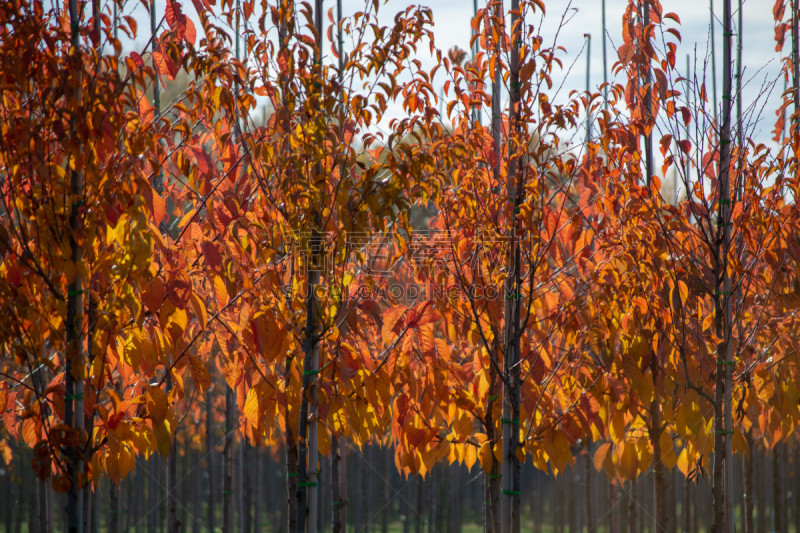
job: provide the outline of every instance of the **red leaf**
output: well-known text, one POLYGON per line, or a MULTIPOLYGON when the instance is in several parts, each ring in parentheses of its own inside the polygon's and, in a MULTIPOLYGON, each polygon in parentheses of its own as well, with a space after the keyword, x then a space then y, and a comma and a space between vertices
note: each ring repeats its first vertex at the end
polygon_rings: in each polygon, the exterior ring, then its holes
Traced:
MULTIPOLYGON (((167 3, 165 14, 165 17, 171 30, 177 32, 175 33, 182 32, 181 23, 181 17, 183 17, 181 10, 181 6, 177 1, 172 1, 167 3)), ((179 33, 179 37, 183 36, 179 33)))
POLYGON ((188 303, 192 293, 192 289, 191 280, 185 272, 175 272, 166 285, 166 290, 167 296, 174 305, 180 309, 185 309, 188 303))
POLYGON ((132 51, 129 57, 133 60, 137 67, 137 68, 141 69, 144 65, 144 62, 140 54, 134 51, 132 51))
POLYGON ((191 19, 190 19, 184 15, 185 21, 186 21, 184 37, 187 42, 194 45, 196 41, 196 29, 191 19))
POLYGON ((219 271, 222 264, 222 256, 216 244, 206 241, 201 246, 204 259, 214 271, 219 271))

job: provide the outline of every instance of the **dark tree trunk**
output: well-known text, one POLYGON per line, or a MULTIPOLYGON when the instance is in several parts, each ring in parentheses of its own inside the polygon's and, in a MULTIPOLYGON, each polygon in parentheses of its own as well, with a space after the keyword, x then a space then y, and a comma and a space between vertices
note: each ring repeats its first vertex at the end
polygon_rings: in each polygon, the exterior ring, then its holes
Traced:
MULTIPOLYGON (((654 394, 654 397, 650 404, 650 422, 649 435, 651 443, 653 447, 654 493, 654 531, 669 531, 668 499, 668 482, 667 473, 661 459, 661 446, 660 439, 663 429, 661 423, 661 414, 660 405, 654 394)), ((655 368, 653 374, 654 382, 657 378, 658 372, 655 368)))
POLYGON ((585 503, 584 501, 586 522, 588 530, 591 531, 595 525, 595 520, 593 506, 593 486, 592 488, 593 478, 592 473, 593 465, 592 444, 590 441, 587 445, 587 453, 585 459, 585 472, 584 476, 585 492, 585 503))
POLYGON ((223 504, 222 533, 234 533, 235 529, 233 500, 234 490, 235 434, 235 403, 236 401, 233 390, 226 384, 225 407, 225 430, 223 460, 223 491, 222 498, 223 504))
POLYGON ((254 491, 253 522, 253 529, 254 533, 261 533, 262 527, 262 511, 263 489, 263 460, 259 447, 253 447, 251 454, 253 465, 253 481, 255 489, 254 491))
MULTIPOLYGON (((745 454, 742 457, 742 467, 743 489, 744 489, 743 498, 744 533, 755 533, 753 519, 754 485, 753 457, 755 453, 755 448, 751 431, 747 431, 745 435, 749 451, 749 455, 745 454)), ((800 533, 800 529, 796 530, 800 533)))
POLYGON ((296 493, 297 491, 298 477, 297 467, 298 463, 298 449, 290 429, 287 421, 286 436, 286 440, 287 496, 288 533, 296 533, 297 529, 297 500, 296 493))
POLYGON ((629 501, 628 510, 629 533, 639 533, 638 506, 638 491, 635 481, 630 481, 629 501))
POLYGON ((417 500, 416 501, 415 526, 415 533, 423 533, 422 521, 423 515, 423 504, 424 500, 423 498, 424 494, 423 487, 423 477, 417 474, 416 493, 417 500))
POLYGON ((344 533, 344 528, 345 524, 343 518, 344 502, 341 496, 340 491, 341 456, 339 448, 339 437, 334 434, 331 438, 331 475, 332 513, 332 533, 344 533))
POLYGON ((784 529, 783 502, 783 493, 782 478, 783 474, 782 463, 782 447, 781 443, 777 443, 773 446, 772 453, 772 465, 773 495, 774 533, 786 533, 784 529))
POLYGON ((255 460, 253 447, 250 446, 246 438, 243 438, 243 468, 242 483, 244 492, 242 496, 243 512, 243 533, 252 533, 252 516, 251 514, 253 506, 253 491, 251 473, 255 467, 255 460))
POLYGON ((37 480, 37 501, 38 523, 38 533, 51 533, 49 517, 49 510, 51 503, 49 500, 49 493, 48 489, 49 485, 48 481, 37 480))
MULTIPOLYGON (((178 518, 177 485, 177 467, 178 445, 176 431, 172 436, 172 443, 171 450, 167 458, 166 470, 165 474, 167 498, 167 513, 166 517, 167 529, 167 533, 179 533, 181 526, 181 522, 178 518)), ((167 379, 167 391, 172 388, 171 378, 168 374, 167 379)))
POLYGON ((145 512, 147 513, 148 533, 157 533, 159 509, 158 486, 157 480, 158 478, 158 460, 155 456, 151 456, 149 463, 151 475, 149 480, 147 494, 147 502, 145 505, 145 512))
POLYGON ((391 483, 391 470, 389 454, 390 448, 387 444, 386 448, 378 448, 377 451, 382 457, 383 470, 382 495, 380 506, 382 508, 381 527, 381 533, 389 533, 389 524, 390 508, 389 504, 391 483))
POLYGON ((766 491, 764 469, 764 461, 758 447, 751 448, 751 454, 753 454, 753 460, 756 464, 753 477, 755 486, 754 490, 754 494, 756 505, 756 529, 758 533, 767 533, 767 519, 768 513, 765 498, 766 491))

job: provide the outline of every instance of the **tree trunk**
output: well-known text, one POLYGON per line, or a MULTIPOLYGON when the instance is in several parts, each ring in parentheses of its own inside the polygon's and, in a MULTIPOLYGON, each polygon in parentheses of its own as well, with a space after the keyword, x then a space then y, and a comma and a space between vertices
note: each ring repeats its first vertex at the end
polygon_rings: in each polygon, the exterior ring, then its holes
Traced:
MULTIPOLYGON (((661 457, 662 452, 660 440, 662 431, 661 414, 660 406, 656 394, 650 404, 650 422, 649 435, 653 451, 654 491, 654 531, 669 531, 668 499, 668 481, 663 463, 661 457)), ((654 367, 653 374, 653 380, 656 381, 658 374, 658 369, 654 367)))
POLYGON ((389 533, 389 521, 390 507, 389 503, 390 499, 391 477, 390 462, 389 453, 390 449, 388 445, 384 448, 380 448, 379 451, 382 457, 383 469, 383 486, 381 504, 382 513, 381 526, 381 533, 389 533))
POLYGON ((587 453, 585 459, 585 473, 584 477, 585 499, 585 513, 587 528, 590 532, 595 526, 595 519, 593 509, 593 494, 592 485, 593 481, 592 472, 593 465, 592 442, 587 442, 587 453))
POLYGON ((619 500, 619 491, 616 481, 611 481, 609 485, 609 504, 608 527, 609 533, 621 533, 619 527, 619 517, 621 513, 621 506, 619 500))
POLYGON ((798 44, 800 40, 800 18, 798 15, 798 0, 791 0, 792 14, 793 12, 792 21, 792 71, 794 94, 794 101, 795 113, 800 112, 800 48, 798 44))
POLYGON ((782 447, 780 442, 774 444, 772 451, 772 468, 773 490, 774 533, 785 533, 783 515, 783 489, 782 478, 783 474, 781 457, 782 453, 782 447))
POLYGON ((682 512, 683 523, 684 527, 683 531, 686 533, 694 531, 692 518, 693 490, 694 485, 690 480, 686 480, 684 488, 684 498, 682 512))
MULTIPOLYGON (((645 88, 644 103, 646 116, 648 120, 656 120, 652 113, 651 71, 648 59, 647 65, 643 65, 644 70, 644 84, 645 88)), ((645 154, 646 170, 645 183, 650 186, 653 174, 653 154, 652 133, 645 135, 645 154)), ((643 26, 646 27, 650 24, 650 0, 646 0, 642 5, 643 26)))
POLYGON ((286 438, 287 484, 287 497, 288 533, 296 533, 297 529, 297 499, 296 495, 298 480, 298 449, 288 424, 288 417, 287 417, 285 440, 286 438))
POLYGON ((213 399, 210 389, 206 394, 206 444, 207 462, 208 484, 207 507, 207 527, 209 531, 215 531, 215 490, 216 486, 215 477, 215 457, 214 422, 213 399))
MULTIPOLYGON (((199 533, 203 526, 201 519, 203 515, 202 510, 202 502, 207 500, 205 493, 205 488, 203 482, 203 477, 200 470, 192 470, 192 475, 193 479, 191 492, 192 506, 192 515, 189 521, 192 525, 191 530, 192 533, 199 533)), ((193 469, 202 459, 200 451, 195 451, 192 455, 193 459, 189 463, 188 468, 193 469)))
POLYGON ((334 434, 331 438, 331 490, 333 503, 332 522, 332 533, 343 533, 343 527, 344 523, 342 515, 344 505, 340 493, 340 479, 341 457, 339 450, 339 437, 334 434))
POLYGON ((636 487, 636 480, 629 482, 631 486, 629 493, 628 519, 629 525, 629 533, 639 533, 638 520, 638 490, 636 487))
POLYGON ((423 503, 423 477, 416 473, 417 480, 416 487, 416 493, 417 499, 416 503, 415 524, 415 533, 423 533, 422 523, 423 503))
POLYGON ((253 481, 255 489, 254 491, 253 522, 253 529, 254 533, 261 533, 262 527, 262 513, 261 509, 263 496, 262 497, 263 483, 263 462, 259 447, 253 447, 251 453, 253 464, 253 473, 254 471, 253 481))
POLYGON ((401 496, 400 511, 403 517, 402 529, 402 533, 411 533, 411 507, 409 501, 409 491, 406 487, 410 484, 410 479, 404 482, 401 489, 401 496))
MULTIPOLYGON (((82 379, 74 380, 72 367, 82 368, 84 364, 83 319, 84 310, 83 299, 83 281, 80 274, 68 285, 67 306, 67 313, 65 325, 66 334, 65 399, 65 424, 76 428, 82 436, 84 425, 84 409, 83 404, 84 384, 82 379)), ((72 482, 67 498, 67 533, 83 533, 83 494, 80 477, 83 471, 81 455, 70 447, 66 451, 67 463, 67 474, 72 482)), ((72 253, 71 261, 75 264, 80 264, 83 259, 83 249, 75 239, 75 233, 79 230, 81 223, 76 207, 71 207, 70 212, 70 223, 71 231, 69 242, 72 253)), ((69 17, 72 29, 71 44, 76 54, 80 54, 80 20, 78 0, 69 0, 69 17)), ((76 198, 82 198, 84 189, 83 176, 78 170, 72 170, 71 175, 71 194, 76 198)), ((80 106, 81 98, 80 85, 75 91, 76 100, 80 106)), ((70 119, 70 131, 74 134, 74 119, 70 119)), ((73 205, 77 207, 77 199, 73 205)))
POLYGON ((731 245, 732 195, 730 179, 730 168, 732 69, 731 44, 731 0, 724 0, 722 20, 723 26, 723 91, 721 137, 719 142, 720 162, 720 178, 719 219, 721 224, 721 247, 717 250, 715 311, 717 336, 722 339, 717 350, 717 360, 715 396, 715 430, 714 485, 713 489, 715 518, 714 523, 714 533, 734 533, 733 501, 732 414, 733 318, 732 305, 734 297, 731 293, 732 281, 728 272, 728 253, 731 245))
MULTIPOLYGON (((745 436, 748 445, 749 453, 742 456, 742 475, 744 488, 743 501, 744 529, 745 533, 755 533, 753 519, 753 495, 754 491, 753 474, 753 456, 755 449, 751 431, 746 431, 745 436)), ((800 528, 797 532, 800 533, 800 528)))
POLYGON ((108 522, 108 533, 121 533, 120 522, 120 514, 121 510, 120 501, 120 495, 121 489, 120 485, 114 484, 112 481, 109 488, 109 502, 107 524, 108 522))
MULTIPOLYGON (((167 457, 166 472, 167 506, 167 533, 179 533, 181 522, 178 518, 177 509, 177 460, 178 450, 177 431, 173 431, 171 439, 172 443, 170 452, 167 457)), ((172 388, 172 377, 168 370, 166 377, 165 388, 168 394, 172 388)))
POLYGON ((430 471, 430 492, 429 501, 430 509, 429 516, 428 533, 439 533, 436 526, 438 517, 439 505, 438 496, 439 496, 437 475, 442 465, 434 465, 430 471))
POLYGON ((240 446, 242 456, 241 467, 241 483, 243 492, 241 497, 242 509, 241 529, 242 533, 252 533, 252 517, 251 513, 252 507, 252 488, 251 473, 254 466, 253 462, 253 450, 247 441, 247 437, 243 437, 241 447, 240 446))
POLYGON ((795 533, 800 533, 800 449, 796 449, 794 456, 794 491, 795 504, 793 508, 793 516, 795 527, 795 533))
POLYGON ((233 500, 234 490, 235 422, 235 400, 234 391, 226 383, 225 410, 225 432, 223 458, 223 491, 222 498, 223 504, 222 533, 234 533, 235 529, 233 500))
POLYGON ((147 489, 147 500, 145 510, 147 513, 148 533, 157 533, 158 527, 159 503, 158 492, 158 460, 154 454, 150 460, 150 468, 151 474, 147 489))

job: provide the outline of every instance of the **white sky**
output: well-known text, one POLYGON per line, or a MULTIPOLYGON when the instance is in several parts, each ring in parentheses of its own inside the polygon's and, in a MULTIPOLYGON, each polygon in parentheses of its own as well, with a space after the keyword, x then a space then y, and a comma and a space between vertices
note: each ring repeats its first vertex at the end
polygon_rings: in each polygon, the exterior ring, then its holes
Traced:
MULTIPOLYGON (((592 88, 596 90, 603 79, 601 0, 545 0, 547 15, 541 31, 546 47, 552 42, 563 13, 571 9, 571 19, 561 31, 559 42, 568 52, 561 56, 565 69, 554 77, 555 86, 563 79, 565 91, 555 100, 563 102, 571 89, 583 90, 585 86, 586 56, 578 57, 585 45, 584 33, 592 34, 590 71, 592 88), (566 70, 577 57, 577 62, 568 76, 566 70)), ((772 8, 774 0, 743 0, 744 33, 743 50, 744 81, 743 98, 746 107, 758 99, 764 81, 773 82, 779 77, 780 57, 775 50, 772 8)), ((679 27, 683 40, 678 49, 677 65, 681 74, 685 69, 687 53, 698 56, 697 65, 700 72, 709 47, 710 8, 708 0, 661 0, 665 12, 676 12, 683 23, 679 27)), ((445 52, 455 45, 468 50, 473 9, 472 0, 431 0, 420 4, 429 6, 433 10, 436 46, 445 52)), ((627 0, 606 0, 608 79, 612 82, 611 67, 617 58, 615 48, 622 43, 621 22, 627 0)), ((775 118, 774 110, 778 107, 783 85, 782 80, 766 101, 762 98, 759 104, 761 119, 752 131, 753 140, 770 144, 775 118)), ((133 12, 139 23, 139 34, 135 48, 140 50, 149 35, 149 19, 138 1, 133 12)), ((380 9, 382 24, 390 24, 394 14, 414 3, 406 0, 388 0, 380 9)), ((717 99, 721 101, 722 28, 717 17, 715 31, 717 50, 717 99)), ((365 8, 363 0, 343 0, 343 13, 345 17, 365 8)), ((195 20, 199 39, 203 33, 191 0, 182 0, 183 11, 195 20)), ((419 58, 427 68, 435 64, 423 46, 419 58)), ((400 116, 402 109, 398 103, 387 112, 387 118, 400 116)), ((718 18, 721 13, 723 0, 712 0, 718 18)), ((163 14, 166 0, 157 0, 157 13, 163 14)), ((783 54, 788 54, 791 48, 791 37, 788 33, 783 54)), ((335 0, 324 0, 324 11, 336 5, 335 0)), ((445 82, 440 73, 433 84, 437 89, 445 82)), ((733 0, 735 25, 737 20, 738 0, 733 0)), ((709 102, 712 98, 709 66, 708 79, 709 102)), ((485 0, 478 0, 479 7, 485 6, 485 0)), ((538 23, 538 16, 530 22, 538 23)), ((330 51, 327 43, 324 50, 330 51)), ((324 23, 327 29, 327 16, 324 23)))

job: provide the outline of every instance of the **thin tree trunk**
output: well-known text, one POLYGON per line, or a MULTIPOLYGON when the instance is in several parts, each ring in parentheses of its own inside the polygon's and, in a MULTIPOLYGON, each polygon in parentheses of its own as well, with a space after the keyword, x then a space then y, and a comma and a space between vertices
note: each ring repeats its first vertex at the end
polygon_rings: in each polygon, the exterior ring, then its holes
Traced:
POLYGON ((683 528, 684 533, 688 533, 695 530, 693 527, 692 514, 693 496, 692 498, 694 485, 690 480, 686 480, 684 488, 684 499, 683 503, 682 514, 684 529, 683 528))
POLYGON ((190 519, 189 505, 191 501, 192 506, 196 508, 196 483, 193 482, 195 477, 194 472, 190 472, 190 463, 194 458, 194 454, 191 447, 187 447, 181 458, 181 471, 177 477, 180 481, 181 495, 180 516, 181 530, 188 533, 190 524, 194 527, 196 523, 195 517, 198 515, 193 508, 191 512, 192 516, 190 519))
POLYGON ((793 516, 795 527, 795 533, 800 533, 800 449, 796 449, 794 455, 794 491, 795 503, 793 509, 793 516))
MULTIPOLYGON (((487 525, 487 533, 503 533, 502 508, 500 496, 501 492, 501 465, 492 457, 492 467, 489 473, 487 504, 485 508, 488 514, 487 525)), ((495 65, 495 70, 492 74, 492 97, 491 101, 492 111, 491 130, 494 146, 497 153, 501 153, 502 139, 501 133, 502 127, 501 92, 501 60, 496 60, 495 65)), ((499 398, 498 391, 494 388, 498 378, 494 363, 490 367, 490 379, 489 398, 487 406, 485 429, 489 443, 496 443, 495 424, 493 417, 494 400, 499 398)), ((493 35, 504 35, 502 2, 496 2, 493 24, 498 26, 498 31, 493 35)), ((501 158, 497 157, 497 162, 493 170, 494 178, 498 183, 502 180, 501 158)), ((504 50, 502 42, 496 42, 495 47, 495 54, 499 57, 504 50)), ((498 348, 494 346, 490 354, 496 361, 500 360, 497 356, 498 348)), ((504 417, 508 408, 504 400, 502 406, 504 417)), ((506 304, 506 317, 510 317, 506 304)), ((510 480, 510 475, 505 477, 510 480)))
POLYGON ((794 94, 795 113, 800 112, 800 47, 798 44, 800 41, 800 16, 798 16, 798 0, 791 0, 792 12, 793 13, 792 20, 792 71, 794 94))
POLYGON ((434 465, 430 471, 430 481, 431 487, 429 500, 430 508, 428 529, 428 533, 437 533, 437 529, 436 527, 438 516, 438 509, 439 505, 438 498, 439 494, 438 487, 438 477, 437 475, 441 469, 441 465, 434 465))
POLYGON ((783 492, 782 479, 783 473, 782 464, 782 447, 780 441, 773 446, 772 453, 772 468, 773 492, 774 532, 777 533, 785 533, 784 527, 783 498, 783 492))
MULTIPOLYGON (((655 117, 653 117, 652 110, 651 72, 649 60, 641 66, 645 69, 644 74, 645 95, 644 100, 645 109, 647 120, 651 120, 655 121, 655 117)), ((653 174, 653 151, 652 134, 648 133, 645 137, 645 150, 646 172, 645 181, 648 187, 650 186, 653 174)), ((645 0, 642 8, 643 26, 646 27, 650 24, 650 0, 645 0)))
POLYGON ((288 424, 288 417, 285 437, 286 441, 287 481, 287 499, 288 533, 296 533, 297 529, 297 496, 296 496, 298 480, 298 474, 297 470, 298 464, 298 449, 288 424))
POLYGON ((629 526, 629 533, 638 533, 639 531, 638 522, 639 524, 638 515, 638 491, 635 481, 630 481, 631 488, 629 494, 628 518, 629 526))
POLYGON ((609 533, 621 533, 619 529, 619 519, 621 507, 619 500, 619 493, 618 486, 615 480, 612 480, 609 485, 609 512, 608 527, 609 533))
POLYGON ((145 511, 147 513, 148 533, 157 533, 159 508, 158 487, 158 461, 155 456, 151 456, 149 465, 151 474, 147 489, 147 497, 145 511))
POLYGON ((207 462, 208 484, 207 507, 207 527, 209 531, 215 531, 215 490, 216 486, 215 475, 215 458, 214 423, 213 398, 210 389, 206 394, 206 444, 207 462))
POLYGON ((423 533, 422 523, 423 503, 423 477, 416 473, 417 480, 416 487, 416 494, 417 498, 416 503, 415 528, 415 533, 423 533))
MULTIPOLYGON (((666 472, 661 457, 662 452, 660 440, 663 429, 661 422, 661 414, 660 405, 655 394, 650 404, 650 422, 649 435, 653 451, 654 491, 654 527, 655 531, 669 531, 669 519, 667 502, 668 494, 668 480, 666 476, 666 472)), ((658 375, 658 369, 654 366, 653 373, 653 378, 655 383, 658 375)))
POLYGON ((49 518, 49 506, 50 506, 48 490, 49 483, 47 481, 37 480, 37 493, 38 531, 40 533, 51 533, 49 518))
POLYGON ((402 529, 402 533, 411 533, 411 507, 409 503, 409 490, 407 489, 410 479, 403 482, 401 477, 402 486, 401 491, 402 500, 401 498, 400 511, 403 517, 402 529))
POLYGON ((382 457, 383 469, 383 478, 384 476, 381 504, 382 511, 381 528, 381 533, 389 533, 389 518, 390 508, 389 504, 391 483, 390 485, 391 475, 389 453, 390 449, 388 445, 384 448, 380 448, 379 451, 382 457))
MULTIPOLYGON (((177 431, 173 431, 171 439, 172 443, 170 452, 167 457, 166 472, 167 506, 167 533, 179 533, 181 522, 178 518, 177 511, 177 460, 178 450, 177 431)), ((168 394, 172 388, 172 377, 168 370, 165 382, 165 388, 168 394)))
MULTIPOLYGON (((742 473, 744 489, 743 500, 744 529, 745 533, 755 533, 753 519, 753 498, 754 494, 753 471, 753 456, 755 449, 751 431, 746 431, 745 436, 748 445, 749 453, 742 456, 742 473)), ((800 533, 800 528, 797 532, 800 533)))
POLYGON ((340 493, 340 480, 341 458, 339 450, 339 437, 334 434, 331 438, 331 488, 333 504, 332 521, 332 533, 343 533, 344 522, 343 517, 344 502, 342 500, 340 493))
POLYGON ((120 511, 121 513, 120 498, 121 486, 111 482, 109 489, 109 501, 107 522, 108 524, 108 533, 121 533, 120 522, 120 511))
MULTIPOLYGON (((84 313, 83 296, 83 281, 80 273, 68 286, 66 323, 65 321, 67 353, 65 372, 65 424, 76 428, 82 435, 84 425, 83 390, 84 384, 82 379, 74 380, 72 367, 82 368, 84 364, 83 322, 82 317, 84 313)), ((83 471, 81 456, 71 446, 67 451, 67 474, 72 482, 67 498, 67 533, 83 533, 83 492, 78 482, 78 473, 83 471)), ((69 242, 72 253, 71 261, 75 264, 81 264, 83 257, 83 249, 75 239, 75 233, 79 230, 81 223, 76 206, 70 209, 70 225, 71 231, 69 242)), ((78 0, 69 0, 69 16, 72 30, 71 37, 71 44, 76 55, 80 54, 80 20, 78 0)), ((83 176, 77 169, 71 172, 71 193, 76 198, 82 198, 84 186, 83 176)), ((81 101, 80 77, 74 95, 79 106, 81 101)), ((74 119, 70 119, 70 134, 75 135, 74 119)), ((83 62, 78 57, 79 65, 83 62)))
POLYGON ((718 277, 721 287, 716 287, 717 292, 716 311, 724 312, 723 316, 717 315, 717 332, 722 341, 718 347, 717 386, 715 401, 715 417, 722 415, 722 420, 715 420, 715 464, 714 479, 715 533, 734 533, 734 512, 732 436, 733 432, 732 417, 733 307, 732 281, 730 277, 727 257, 731 245, 732 195, 730 179, 730 165, 732 72, 731 37, 732 33, 731 16, 731 0, 723 0, 723 92, 721 138, 719 143, 720 159, 720 185, 721 193, 719 218, 722 222, 722 246, 718 253, 718 277), (718 467, 724 467, 724 471, 718 471, 718 467))
POLYGON ((192 477, 193 477, 191 494, 192 502, 192 516, 190 520, 192 526, 191 529, 192 533, 199 533, 203 525, 201 521, 202 514, 202 502, 208 500, 205 496, 205 489, 203 483, 203 477, 200 470, 193 470, 195 466, 201 461, 202 456, 200 451, 195 451, 192 455, 193 459, 189 463, 188 468, 192 470, 192 477))
POLYGON ((95 490, 92 494, 92 523, 91 533, 98 533, 99 529, 99 490, 99 484, 95 490))
POLYGON ((766 493, 764 475, 763 462, 759 448, 754 447, 750 449, 753 455, 753 460, 757 462, 757 466, 754 470, 754 476, 756 508, 756 528, 759 533, 767 533, 767 521, 766 523, 767 512, 765 498, 766 493))
POLYGON ((595 527, 595 520, 593 506, 593 492, 592 488, 593 479, 592 474, 593 462, 592 447, 591 442, 587 442, 587 452, 584 463, 585 463, 585 474, 584 478, 585 490, 585 512, 587 528, 590 532, 595 527))
POLYGON ((234 533, 235 529, 233 500, 234 488, 235 420, 235 400, 234 392, 229 385, 226 384, 225 407, 225 432, 223 458, 223 491, 222 498, 223 506, 222 529, 222 533, 234 533))
POLYGON ((254 471, 253 481, 255 489, 254 493, 253 522, 253 529, 254 533, 261 533, 262 527, 262 513, 261 509, 263 496, 262 497, 263 485, 263 459, 259 447, 253 447, 251 453, 254 471))
POLYGON ((242 497, 243 509, 243 533, 252 533, 252 525, 253 491, 251 473, 256 466, 254 458, 254 449, 247 443, 247 439, 243 437, 242 442, 243 453, 244 458, 242 468, 242 483, 243 493, 242 497))

